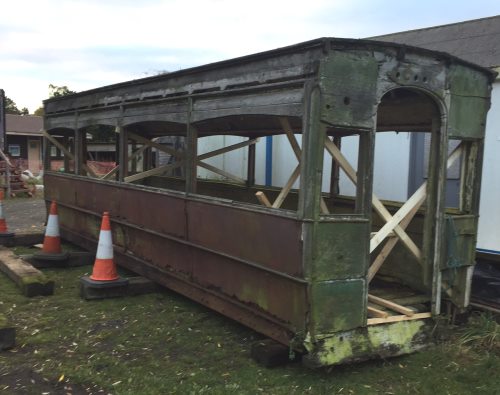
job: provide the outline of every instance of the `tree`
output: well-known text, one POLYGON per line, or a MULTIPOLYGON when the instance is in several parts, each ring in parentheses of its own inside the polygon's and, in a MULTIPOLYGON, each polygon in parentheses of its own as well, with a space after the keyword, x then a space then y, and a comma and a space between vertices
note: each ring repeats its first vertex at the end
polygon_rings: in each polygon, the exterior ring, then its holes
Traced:
POLYGON ((34 115, 39 116, 43 116, 44 114, 44 108, 45 107, 41 106, 39 107, 34 111, 34 115))
POLYGON ((74 91, 70 90, 67 86, 58 86, 51 84, 49 84, 49 98, 58 97, 60 97, 76 93, 76 91, 74 91))
POLYGON ((21 115, 25 115, 29 114, 29 110, 25 107, 20 110, 17 106, 15 102, 11 99, 9 97, 5 96, 5 113, 8 114, 21 115))

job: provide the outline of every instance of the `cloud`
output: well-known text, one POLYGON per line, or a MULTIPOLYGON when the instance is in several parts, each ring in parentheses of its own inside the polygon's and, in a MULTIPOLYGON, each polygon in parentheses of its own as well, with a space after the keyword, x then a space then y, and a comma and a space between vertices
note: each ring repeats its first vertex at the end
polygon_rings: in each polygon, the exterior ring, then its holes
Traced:
POLYGON ((249 1, 227 0, 35 0, 9 3, 0 12, 0 87, 21 106, 28 106, 32 111, 48 95, 48 84, 66 85, 75 90, 83 90, 153 74, 159 71, 171 71, 280 47, 323 36, 362 37, 446 23, 496 14, 500 9, 496 1, 477 0, 473 3, 457 0, 452 7, 446 2, 423 0, 419 2, 401 2, 354 0, 257 0, 249 1))

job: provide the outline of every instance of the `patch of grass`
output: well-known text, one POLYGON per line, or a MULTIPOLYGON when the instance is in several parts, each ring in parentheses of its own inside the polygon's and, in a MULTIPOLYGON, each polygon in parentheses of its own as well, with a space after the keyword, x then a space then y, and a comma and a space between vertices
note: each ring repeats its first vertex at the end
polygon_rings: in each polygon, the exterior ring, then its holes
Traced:
POLYGON ((490 351, 500 351, 500 325, 496 320, 494 315, 490 313, 485 313, 481 314, 477 314, 471 317, 469 324, 461 330, 461 334, 459 338, 460 344, 475 347, 481 350, 490 351))
POLYGON ((0 393, 8 385, 4 393, 59 393, 86 394, 99 392, 119 394, 404 394, 499 394, 498 379, 500 356, 493 352, 485 353, 482 349, 460 347, 460 332, 449 341, 412 355, 311 371, 298 364, 269 369, 257 365, 250 357, 250 345, 263 336, 172 292, 166 291, 148 295, 98 301, 85 301, 79 298, 79 277, 91 271, 90 267, 69 268, 43 271, 56 281, 55 295, 49 297, 25 298, 7 277, 0 275, 0 310, 17 328, 17 347, 13 350, 0 353, 0 393))

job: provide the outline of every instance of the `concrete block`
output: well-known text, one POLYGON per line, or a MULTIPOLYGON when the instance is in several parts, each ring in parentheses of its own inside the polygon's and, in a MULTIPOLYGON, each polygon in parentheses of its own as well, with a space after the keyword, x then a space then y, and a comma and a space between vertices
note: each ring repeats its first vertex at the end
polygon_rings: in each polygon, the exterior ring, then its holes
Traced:
POLYGON ((4 316, 0 314, 0 351, 6 350, 15 347, 15 328, 9 325, 7 320, 4 316))
POLYGON ((95 281, 86 276, 85 276, 80 279, 80 293, 81 297, 87 300, 100 299, 141 295, 160 291, 162 287, 152 281, 140 276, 125 278, 121 278, 115 281, 95 281))

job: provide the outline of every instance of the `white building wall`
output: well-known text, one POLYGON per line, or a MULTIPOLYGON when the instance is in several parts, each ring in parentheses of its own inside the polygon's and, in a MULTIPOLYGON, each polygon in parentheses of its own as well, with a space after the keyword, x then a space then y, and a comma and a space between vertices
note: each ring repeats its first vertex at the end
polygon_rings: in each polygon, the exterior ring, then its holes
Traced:
POLYGON ((493 84, 491 108, 488 113, 487 119, 482 180, 480 206, 479 231, 477 247, 500 252, 500 80, 493 84))

